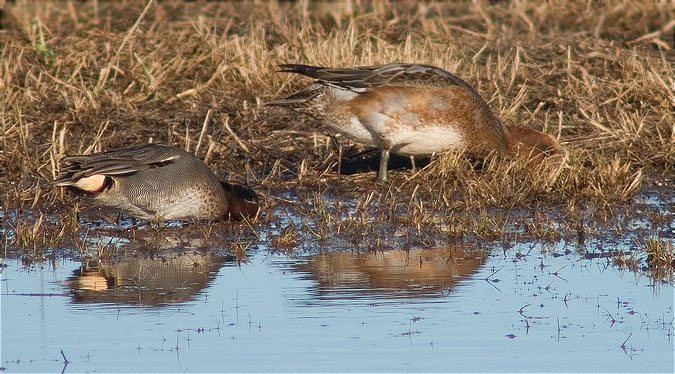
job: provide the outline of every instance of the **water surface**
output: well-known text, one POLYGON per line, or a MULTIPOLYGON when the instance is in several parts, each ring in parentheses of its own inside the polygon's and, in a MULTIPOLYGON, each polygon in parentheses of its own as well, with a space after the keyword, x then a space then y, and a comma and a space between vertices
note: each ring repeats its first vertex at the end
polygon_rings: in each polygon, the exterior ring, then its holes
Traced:
POLYGON ((559 243, 479 247, 458 246, 361 252, 316 250, 285 254, 258 245, 248 249, 248 259, 241 263, 223 248, 145 253, 136 251, 114 259, 75 260, 57 255, 50 261, 25 265, 18 259, 6 259, 2 274, 2 366, 9 372, 58 372, 65 368, 61 351, 69 361, 65 372, 115 371, 130 372, 288 371, 465 371, 556 371, 673 372, 673 286, 615 267, 606 257, 581 256, 573 244, 559 243))

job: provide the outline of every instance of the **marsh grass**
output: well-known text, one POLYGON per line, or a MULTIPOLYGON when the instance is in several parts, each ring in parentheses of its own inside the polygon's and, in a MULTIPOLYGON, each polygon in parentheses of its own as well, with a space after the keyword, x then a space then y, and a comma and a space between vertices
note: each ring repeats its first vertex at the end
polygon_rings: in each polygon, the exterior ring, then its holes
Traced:
POLYGON ((673 280, 675 265, 675 246, 672 241, 653 238, 645 239, 642 245, 645 253, 647 253, 647 263, 650 271, 653 278, 658 279, 665 279, 671 281, 673 280))
POLYGON ((252 225, 283 227, 271 236, 278 247, 293 248, 305 241, 325 241, 333 237, 365 248, 408 241, 420 244, 471 237, 498 241, 511 233, 514 214, 542 218, 521 224, 534 239, 579 238, 580 209, 595 218, 616 213, 642 191, 654 187, 656 179, 672 183, 675 156, 673 7, 667 2, 630 4, 503 3, 417 4, 378 2, 310 3, 187 3, 89 2, 18 2, 5 5, 0 33, 0 170, 4 239, 19 249, 60 246, 59 238, 78 232, 76 199, 45 184, 59 173, 59 160, 66 154, 88 153, 150 141, 179 145, 203 158, 217 170, 226 170, 230 178, 250 183, 264 198, 263 214, 252 225), (306 85, 309 80, 276 72, 278 63, 295 62, 332 66, 380 64, 394 61, 433 64, 458 74, 474 85, 504 122, 534 128, 556 136, 565 152, 537 166, 494 156, 480 162, 455 153, 440 155, 421 168, 392 173, 391 184, 376 183, 373 171, 346 175, 335 172, 346 157, 365 150, 362 146, 332 137, 312 119, 262 105, 306 85), (280 224, 273 215, 280 207, 301 214, 302 222, 280 224))

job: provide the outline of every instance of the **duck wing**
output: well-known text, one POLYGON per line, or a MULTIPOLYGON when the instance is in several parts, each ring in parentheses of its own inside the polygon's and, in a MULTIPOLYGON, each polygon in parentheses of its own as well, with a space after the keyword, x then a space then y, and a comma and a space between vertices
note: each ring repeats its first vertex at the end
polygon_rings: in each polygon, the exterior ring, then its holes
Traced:
POLYGON ((181 156, 182 152, 177 149, 157 144, 145 144, 89 155, 78 155, 65 157, 63 161, 66 165, 57 178, 51 183, 56 186, 65 186, 72 185, 80 179, 99 174, 109 176, 134 174, 138 171, 161 167, 174 162, 181 156))
POLYGON ((358 92, 364 92, 369 88, 384 86, 406 86, 431 87, 462 86, 475 93, 476 92, 470 84, 457 76, 440 68, 429 65, 393 63, 393 64, 344 68, 331 68, 299 64, 280 64, 281 72, 290 72, 315 78, 318 83, 358 92))

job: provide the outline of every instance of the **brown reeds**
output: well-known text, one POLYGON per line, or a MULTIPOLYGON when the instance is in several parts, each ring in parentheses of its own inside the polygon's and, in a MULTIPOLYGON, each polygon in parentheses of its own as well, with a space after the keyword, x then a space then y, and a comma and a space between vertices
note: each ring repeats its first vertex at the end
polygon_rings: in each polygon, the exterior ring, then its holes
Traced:
POLYGON ((44 184, 58 173, 59 161, 65 154, 86 153, 149 141, 180 145, 206 159, 215 169, 228 171, 230 177, 245 181, 268 198, 259 225, 276 225, 275 215, 287 208, 302 216, 301 222, 283 224, 273 240, 278 247, 295 248, 302 240, 323 241, 332 237, 364 247, 398 243, 402 240, 423 243, 469 236, 495 239, 513 232, 514 210, 525 209, 538 213, 555 206, 558 225, 554 229, 548 217, 540 223, 522 224, 542 237, 576 236, 579 211, 587 206, 617 210, 617 203, 628 203, 642 190, 656 186, 654 180, 671 179, 675 156, 673 9, 669 3, 484 3, 434 4, 346 2, 337 6, 311 2, 246 4, 236 3, 121 3, 96 1, 84 3, 16 2, 4 6, 0 34, 0 187, 5 231, 16 248, 55 244, 42 232, 78 230, 78 226, 41 218, 56 211, 67 217, 77 216, 72 197, 44 184), (474 85, 505 123, 538 129, 557 137, 565 151, 537 166, 496 156, 474 161, 456 153, 440 155, 419 169, 392 173, 391 184, 376 184, 373 172, 349 174, 336 169, 356 159, 363 146, 334 138, 311 119, 262 105, 297 89, 307 82, 275 71, 285 61, 338 67, 412 61, 440 66, 461 76, 474 85))

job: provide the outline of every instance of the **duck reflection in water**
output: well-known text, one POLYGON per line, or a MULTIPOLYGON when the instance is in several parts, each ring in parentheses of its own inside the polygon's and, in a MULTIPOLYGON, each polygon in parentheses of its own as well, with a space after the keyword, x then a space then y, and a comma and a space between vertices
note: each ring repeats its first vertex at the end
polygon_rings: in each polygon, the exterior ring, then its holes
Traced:
POLYGON ((318 299, 344 299, 366 297, 403 298, 445 296, 456 284, 478 270, 485 260, 487 255, 485 251, 455 247, 444 248, 409 250, 389 250, 360 253, 346 252, 334 252, 322 253, 310 256, 307 262, 296 266, 295 270, 306 274, 308 278, 317 281, 316 291, 318 299))
POLYGON ((190 301, 194 299, 198 292, 208 286, 219 269, 227 262, 234 262, 234 257, 207 253, 196 253, 191 251, 187 253, 169 253, 156 258, 126 257, 114 260, 87 261, 65 282, 74 303, 106 303, 127 305, 160 306, 190 301))

